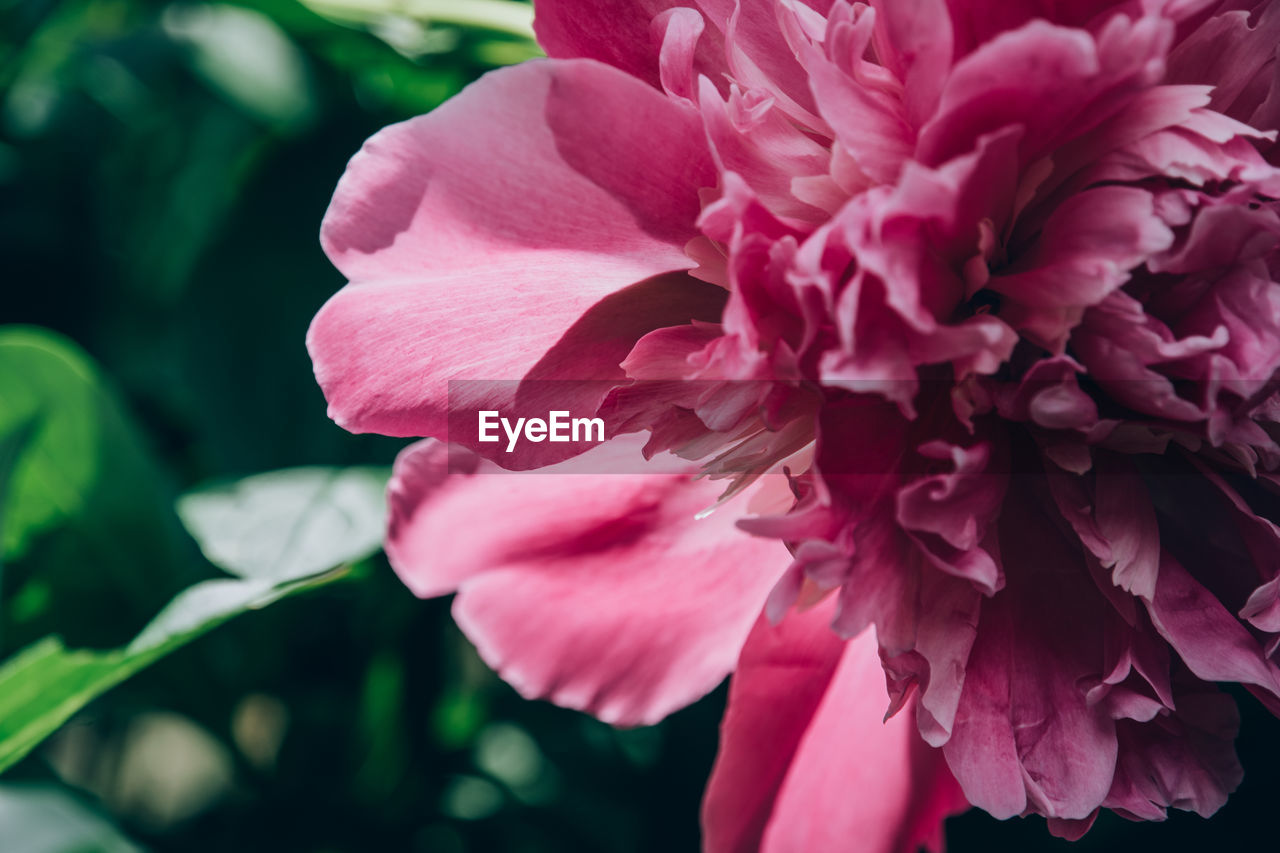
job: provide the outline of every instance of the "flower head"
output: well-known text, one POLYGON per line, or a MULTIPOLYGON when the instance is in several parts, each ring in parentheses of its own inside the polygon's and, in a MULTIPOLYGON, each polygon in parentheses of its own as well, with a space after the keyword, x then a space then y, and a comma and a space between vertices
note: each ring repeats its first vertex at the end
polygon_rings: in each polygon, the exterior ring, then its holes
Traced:
POLYGON ((308 341, 335 420, 349 429, 452 441, 411 447, 398 462, 388 553, 408 585, 424 596, 459 590, 454 612, 483 655, 520 689, 622 723, 647 723, 700 695, 736 666, 722 749, 703 813, 711 849, 816 849, 858 831, 889 851, 940 841, 938 821, 968 801, 998 817, 1041 813, 1059 835, 1079 836, 1103 807, 1134 819, 1162 819, 1168 806, 1211 815, 1241 779, 1232 747, 1238 713, 1212 682, 1238 682, 1280 712, 1280 527, 1280 397, 1280 157, 1280 4, 1169 0, 1059 4, 1033 2, 708 0, 591 3, 548 0, 536 4, 539 39, 553 59, 493 73, 432 114, 382 131, 352 160, 324 223, 324 248, 352 282, 318 314, 308 341), (663 473, 563 474, 567 450, 542 445, 507 459, 450 422, 451 413, 547 400, 554 386, 558 405, 603 416, 620 439, 578 461, 630 454, 687 460, 663 473), (875 753, 887 784, 873 807, 848 809, 830 783, 855 784, 875 753), (553 471, 525 480, 484 476, 499 466, 553 471), (868 725, 886 709, 896 715, 882 732, 868 725))

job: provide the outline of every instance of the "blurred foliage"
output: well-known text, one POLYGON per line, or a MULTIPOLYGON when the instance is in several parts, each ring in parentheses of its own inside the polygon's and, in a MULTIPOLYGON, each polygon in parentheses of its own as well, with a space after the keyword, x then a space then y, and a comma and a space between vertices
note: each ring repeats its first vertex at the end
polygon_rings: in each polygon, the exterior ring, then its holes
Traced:
POLYGON ((379 549, 385 514, 381 493, 387 478, 365 469, 328 470, 311 468, 286 470, 252 477, 230 488, 209 489, 184 496, 180 504, 186 524, 210 560, 238 577, 205 580, 180 592, 126 648, 102 652, 68 651, 58 637, 49 637, 19 653, 0 668, 0 773, 22 758, 92 699, 234 616, 266 606, 295 593, 312 589, 347 575, 347 565, 365 559, 379 549))
POLYGON ((121 835, 107 819, 95 813, 64 790, 48 786, 0 785, 0 826, 5 827, 5 842, 13 849, 28 853, 66 853, 71 850, 83 853, 140 853, 140 848, 121 835))
MULTIPOLYGON (((302 342, 310 317, 343 282, 317 248, 318 224, 347 158, 379 127, 431 109, 484 71, 538 54, 529 37, 530 6, 511 0, 241 0, 219 4, 154 0, 0 0, 0 257, 5 262, 0 337, 0 651, 0 741, 29 747, 69 715, 70 721, 10 770, 0 788, 0 851, 19 853, 132 850, 363 853, 367 851, 692 851, 698 849, 697 806, 712 760, 724 689, 657 727, 621 732, 578 714, 522 700, 490 673, 452 624, 447 601, 417 602, 375 554, 379 485, 402 441, 346 435, 328 421, 302 342), (92 697, 137 669, 140 673, 99 698, 92 697)), ((1145 843, 1169 851, 1219 847, 1223 838, 1270 838, 1268 802, 1280 778, 1280 754, 1255 703, 1245 700, 1245 787, 1213 823, 1178 815, 1166 827, 1134 826, 1108 818, 1075 847, 1048 838, 1041 820, 999 824, 974 813, 951 823, 952 850, 1118 850, 1145 843)))

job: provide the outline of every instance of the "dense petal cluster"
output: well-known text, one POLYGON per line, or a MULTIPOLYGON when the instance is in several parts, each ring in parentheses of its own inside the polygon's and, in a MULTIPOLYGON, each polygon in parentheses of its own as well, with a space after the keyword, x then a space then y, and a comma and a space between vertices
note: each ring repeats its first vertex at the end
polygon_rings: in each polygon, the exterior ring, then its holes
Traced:
POLYGON ((1238 682, 1280 713, 1280 395, 1280 57, 1280 3, 1192 0, 1054 2, 956 0, 539 0, 535 28, 551 59, 493 73, 430 115, 382 131, 351 162, 324 223, 323 246, 351 283, 317 315, 308 343, 334 419, 351 430, 438 438, 405 451, 393 483, 389 555, 409 586, 424 596, 459 590, 454 613, 480 650, 518 689, 625 724, 648 723, 702 694, 736 668, 720 756, 703 811, 709 849, 826 849, 850 837, 874 840, 857 849, 895 851, 940 844, 940 819, 969 802, 999 817, 1040 813, 1060 835, 1079 836, 1103 807, 1134 819, 1162 819, 1168 806, 1211 815, 1239 782, 1236 705, 1212 683, 1238 682), (557 406, 604 416, 620 439, 597 451, 541 445, 509 459, 450 425, 450 413, 525 404, 555 387, 557 406), (576 474, 609 454, 667 460, 661 473, 576 474), (884 797, 854 809, 839 798, 872 767, 884 797), (497 475, 498 466, 549 470, 538 476, 497 475))

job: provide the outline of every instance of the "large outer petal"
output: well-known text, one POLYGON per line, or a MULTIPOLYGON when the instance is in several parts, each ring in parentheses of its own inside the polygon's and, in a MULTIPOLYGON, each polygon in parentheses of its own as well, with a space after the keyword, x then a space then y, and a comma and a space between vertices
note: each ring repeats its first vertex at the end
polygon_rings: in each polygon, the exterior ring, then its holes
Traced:
POLYGON ((762 850, 771 853, 805 850, 856 850, 860 853, 914 853, 922 845, 941 849, 941 819, 967 806, 938 751, 926 746, 917 733, 911 713, 883 720, 888 697, 873 632, 842 642, 830 629, 830 603, 807 612, 793 612, 777 627, 762 619, 751 632, 732 683, 729 707, 723 724, 721 749, 704 804, 705 849, 710 853, 762 850))
POLYGON ((386 550, 393 566, 412 591, 426 597, 458 590, 453 614, 483 658, 522 694, 591 712, 608 722, 624 725, 651 724, 709 691, 729 673, 769 590, 788 561, 782 544, 738 532, 728 507, 700 520, 697 512, 713 504, 723 484, 692 480, 684 474, 592 474, 592 453, 638 452, 639 443, 605 446, 574 461, 578 474, 554 467, 535 474, 504 473, 458 450, 427 440, 402 452, 390 488, 391 516, 386 550))
POLYGON ((331 260, 353 282, 328 301, 311 326, 307 342, 334 420, 351 431, 444 436, 448 379, 518 380, 551 349, 568 328, 599 300, 637 281, 693 266, 682 248, 695 234, 699 188, 715 184, 714 173, 697 116, 631 77, 593 61, 531 62, 490 74, 432 113, 381 131, 354 157, 337 189, 322 229, 322 242, 331 260))

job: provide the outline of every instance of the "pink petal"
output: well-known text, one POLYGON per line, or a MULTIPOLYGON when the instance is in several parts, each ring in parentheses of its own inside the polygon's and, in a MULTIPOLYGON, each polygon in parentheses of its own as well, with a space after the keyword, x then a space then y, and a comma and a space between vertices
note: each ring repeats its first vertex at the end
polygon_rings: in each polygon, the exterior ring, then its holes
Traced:
POLYGON ((677 7, 666 10, 655 17, 651 25, 651 34, 660 41, 659 74, 662 87, 669 95, 693 102, 697 93, 697 48, 705 28, 704 18, 695 10, 684 7, 677 7))
POLYGON ((1036 243, 1007 273, 992 278, 989 287, 1007 296, 1012 303, 1007 313, 1012 323, 1052 350, 1060 350, 1069 331, 1079 322, 1085 308, 1098 304, 1130 278, 1130 270, 1173 243, 1173 234, 1156 215, 1150 193, 1130 187, 1101 187, 1072 196, 1053 213, 1036 243))
MULTIPOLYGON (((464 445, 510 470, 528 470, 563 461, 592 447, 595 442, 541 443, 523 442, 512 450, 502 442, 480 442, 478 411, 491 410, 515 423, 518 418, 546 418, 549 411, 566 411, 575 417, 596 415, 608 392, 628 378, 622 365, 639 340, 652 333, 688 328, 691 320, 716 321, 722 315, 726 294, 723 288, 694 279, 685 273, 673 273, 634 284, 606 297, 587 310, 527 372, 521 382, 450 382, 449 391, 448 441, 464 445)), ((606 423, 607 437, 616 435, 615 424, 606 423)))
POLYGON ((877 13, 877 52, 884 63, 903 82, 905 89, 905 105, 912 124, 920 127, 934 112, 952 62, 953 32, 950 14, 943 0, 874 0, 871 4, 877 13))
POLYGON ((824 123, 818 118, 804 70, 798 61, 789 40, 797 29, 804 29, 795 16, 808 10, 773 0, 746 2, 739 0, 697 0, 697 4, 716 29, 726 34, 726 58, 729 72, 740 87, 768 95, 787 116, 800 124, 821 132, 826 130, 824 123))
POLYGON ((330 403, 330 416, 349 430, 398 435, 444 435, 448 379, 518 380, 551 349, 571 325, 601 299, 637 281, 694 266, 682 248, 695 235, 699 188, 716 183, 695 114, 620 72, 592 62, 534 62, 492 73, 431 114, 388 128, 372 138, 349 165, 325 219, 321 239, 333 263, 353 281, 329 301, 314 320, 307 339, 317 377, 330 403))
MULTIPOLYGON (((673 0, 536 0, 534 27, 539 43, 550 56, 556 58, 590 58, 609 64, 655 86, 660 86, 659 62, 660 41, 654 38, 652 23, 660 14, 683 5, 673 0)), ((698 48, 699 72, 718 77, 724 69, 723 39, 719 32, 711 31, 704 35, 698 48)))
POLYGON ((1209 685, 1194 683, 1177 696, 1177 712, 1146 726, 1122 721, 1118 727, 1121 749, 1115 780, 1105 805, 1131 818, 1143 820, 1164 820, 1166 815, 1165 805, 1209 817, 1222 807, 1243 778, 1243 771, 1236 757, 1233 744, 1239 728, 1239 715, 1234 699, 1209 685))
POLYGON ((718 165, 722 172, 738 174, 773 214, 790 220, 817 222, 826 216, 824 212, 794 197, 792 178, 826 174, 830 155, 822 146, 796 129, 794 125, 773 103, 757 91, 743 92, 735 87, 726 101, 722 101, 710 79, 700 78, 700 102, 704 125, 718 165))
POLYGON ((1020 572, 1008 572, 1005 590, 983 603, 979 634, 968 659, 963 690, 952 736, 943 751, 971 802, 1002 819, 1031 810, 1051 818, 1086 820, 1102 803, 1112 783, 1118 751, 1114 722, 1103 708, 1089 704, 1083 684, 1096 676, 1102 656, 1103 602, 1083 568, 1084 556, 1056 527, 1051 519, 1035 507, 1033 495, 1012 493, 1001 516, 1001 553, 1005 566, 1019 566, 1020 572))
POLYGON ((806 51, 803 55, 818 108, 835 133, 838 141, 852 157, 861 171, 877 183, 894 181, 914 147, 914 132, 897 99, 862 85, 815 48, 806 51))
POLYGON ((763 619, 753 629, 734 677, 722 734, 722 746, 702 810, 707 852, 763 850, 769 852, 855 848, 863 853, 914 853, 922 845, 941 850, 943 818, 967 807, 939 752, 925 745, 916 732, 911 713, 883 721, 888 698, 873 633, 843 643, 830 631, 831 607, 829 603, 804 613, 792 613, 776 628, 763 619))
POLYGON ((943 88, 936 116, 921 130, 917 159, 934 166, 968 151, 980 136, 1011 125, 1021 125, 1027 129, 1020 146, 1020 164, 1025 167, 1106 120, 1138 92, 1154 82, 1154 72, 1172 33, 1168 22, 1151 15, 1134 20, 1117 15, 1095 36, 1084 30, 1058 26, 1040 19, 1000 34, 957 61, 943 88))
MULTIPOLYGON (((419 596, 441 595, 457 588, 454 617, 486 661, 526 697, 543 697, 621 725, 650 724, 710 691, 732 668, 752 624, 788 559, 782 544, 738 532, 728 508, 698 520, 696 514, 714 503, 723 485, 676 474, 602 474, 581 466, 579 474, 552 467, 536 474, 507 474, 465 453, 450 466, 446 446, 431 441, 414 444, 400 455, 390 489, 391 514, 386 553, 402 580, 419 596)), ((637 445, 612 442, 592 453, 629 453, 639 460, 637 445)))
POLYGON ((1280 697, 1280 670, 1267 659, 1260 644, 1223 604, 1193 577, 1167 551, 1162 554, 1155 598, 1147 605, 1154 625, 1196 676, 1206 681, 1233 682, 1254 686, 1280 697))
POLYGON ((1264 96, 1280 36, 1280 6, 1269 3, 1258 5, 1259 13, 1254 15, 1243 9, 1228 10, 1210 19, 1196 29, 1169 54, 1168 77, 1171 82, 1211 82, 1215 84, 1211 109, 1247 121, 1264 96), (1256 19, 1250 27, 1251 16, 1256 19))

